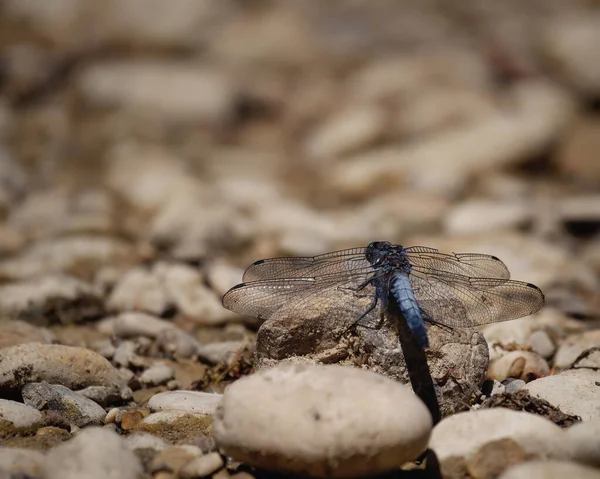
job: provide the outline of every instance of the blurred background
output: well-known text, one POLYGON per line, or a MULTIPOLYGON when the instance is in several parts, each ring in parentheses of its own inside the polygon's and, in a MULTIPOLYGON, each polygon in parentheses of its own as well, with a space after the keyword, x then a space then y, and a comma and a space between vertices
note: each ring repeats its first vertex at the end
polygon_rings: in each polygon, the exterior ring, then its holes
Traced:
POLYGON ((472 1, 424 0, 382 1, 139 0, 5 0, 0 3, 0 280, 6 284, 53 274, 67 274, 109 291, 135 266, 173 260, 198 267, 216 299, 212 314, 218 317, 218 297, 241 278, 242 267, 259 258, 281 255, 312 255, 382 239, 406 245, 420 244, 445 250, 492 253, 504 260, 516 279, 537 283, 547 294, 549 303, 570 315, 590 318, 598 314, 600 266, 600 4, 592 0, 472 1))

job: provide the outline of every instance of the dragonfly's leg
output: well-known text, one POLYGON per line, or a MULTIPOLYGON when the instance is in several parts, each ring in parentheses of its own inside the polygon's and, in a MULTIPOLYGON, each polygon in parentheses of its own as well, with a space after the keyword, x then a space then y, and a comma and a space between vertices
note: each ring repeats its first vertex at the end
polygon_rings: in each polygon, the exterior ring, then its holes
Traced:
POLYGON ((384 314, 379 314, 377 322, 373 325, 369 324, 361 321, 368 315, 376 308, 379 301, 381 301, 381 312, 385 311, 387 308, 387 296, 382 294, 381 293, 381 286, 376 283, 376 293, 372 302, 370 306, 354 323, 366 328, 375 329, 379 329, 384 321, 384 314))
POLYGON ((426 317, 424 317, 424 320, 429 323, 433 325, 437 326, 449 332, 454 333, 456 332, 456 329, 446 324, 434 320, 426 317))

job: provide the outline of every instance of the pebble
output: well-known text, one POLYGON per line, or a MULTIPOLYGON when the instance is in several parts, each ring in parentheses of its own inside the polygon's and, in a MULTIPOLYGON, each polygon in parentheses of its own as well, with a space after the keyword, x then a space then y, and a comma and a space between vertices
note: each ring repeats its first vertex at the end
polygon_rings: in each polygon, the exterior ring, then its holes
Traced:
POLYGON ((178 358, 189 358, 198 355, 201 347, 200 343, 190 334, 178 328, 165 329, 156 340, 157 344, 161 350, 178 358))
POLYGON ((528 479, 533 478, 556 479, 574 478, 581 479, 600 479, 600 471, 590 467, 570 462, 551 460, 540 460, 526 462, 512 467, 500 475, 498 479, 528 479))
POLYGON ((170 442, 191 444, 198 438, 208 434, 212 421, 211 416, 204 414, 195 413, 179 410, 163 410, 149 415, 138 425, 137 430, 153 434, 170 442))
POLYGON ((600 467, 600 419, 596 418, 585 422, 577 423, 572 426, 565 431, 566 439, 570 452, 569 459, 579 463, 587 464, 596 467, 600 467))
POLYGON ((525 381, 518 379, 514 379, 516 380, 512 380, 506 384, 505 391, 508 394, 515 392, 522 388, 526 385, 525 381))
POLYGON ((562 172, 567 175, 575 178, 583 184, 596 184, 600 179, 600 166, 596 160, 600 152, 600 115, 594 115, 592 116, 585 116, 577 121, 573 125, 566 134, 555 156, 555 161, 562 172))
POLYGON ((130 365, 143 365, 143 359, 139 356, 136 353, 138 346, 134 341, 123 341, 116 347, 112 357, 112 363, 119 367, 126 368, 130 365))
POLYGON ((457 204, 444 218, 444 230, 451 235, 464 235, 475 234, 498 230, 520 228, 532 220, 533 212, 532 208, 524 202, 518 201, 509 201, 501 202, 491 199, 474 199, 457 204))
POLYGON ((536 353, 528 351, 512 351, 492 361, 490 365, 488 374, 489 378, 502 381, 508 378, 522 379, 526 381, 530 381, 537 378, 546 376, 550 373, 550 369, 546 361, 536 353))
POLYGON ((45 277, 10 283, 0 286, 0 295, 3 299, 0 303, 0 313, 9 317, 20 318, 41 323, 58 322, 63 324, 81 321, 85 319, 100 317, 104 311, 103 302, 90 285, 73 277, 62 275, 54 275, 45 277))
MULTIPOLYGON (((117 402, 126 402, 132 400, 132 390, 128 387, 87 386, 87 387, 76 391, 76 392, 90 399, 96 403, 104 407, 117 402)), ((123 377, 123 382, 128 382, 126 377, 123 377)))
POLYGON ((543 358, 547 359, 553 356, 556 350, 556 346, 546 331, 540 330, 536 330, 531 333, 529 340, 529 344, 533 352, 536 353, 543 358))
POLYGON ((49 424, 49 417, 60 420, 57 425, 67 424, 82 427, 89 425, 103 425, 106 413, 102 407, 86 397, 58 384, 34 383, 25 384, 21 391, 25 404, 45 412, 46 416, 46 423, 49 424))
POLYGON ((434 450, 440 462, 450 461, 454 458, 466 458, 467 460, 486 444, 503 439, 511 439, 528 453, 544 457, 559 455, 563 447, 562 429, 543 417, 525 412, 512 410, 504 408, 492 408, 459 413, 445 418, 434 428, 429 447, 434 450))
POLYGON ((94 106, 125 108, 173 121, 196 121, 213 123, 225 120, 232 106, 234 92, 228 77, 220 70, 204 66, 201 63, 134 59, 127 59, 127 61, 111 60, 94 63, 82 70, 77 81, 77 87, 85 98, 94 106))
POLYGON ((207 280, 212 289, 220 296, 224 294, 232 287, 239 283, 242 277, 244 269, 232 266, 231 264, 222 260, 217 259, 210 262, 205 269, 207 280))
POLYGON ((210 393, 195 391, 177 390, 175 391, 169 391, 156 394, 150 398, 147 405, 152 411, 177 410, 208 415, 213 415, 222 398, 222 394, 210 393))
POLYGON ((0 436, 2 438, 18 434, 25 434, 34 432, 43 425, 43 416, 37 409, 21 403, 9 400, 0 399, 0 436))
POLYGON ((226 389, 221 405, 216 412, 213 433, 221 448, 229 455, 247 464, 262 468, 310 475, 316 477, 352 477, 392 470, 416 458, 426 448, 432 424, 431 416, 424 405, 408 388, 389 378, 364 370, 333 365, 282 364, 238 380, 226 389))
POLYGON ((34 342, 35 343, 50 343, 54 341, 54 336, 48 329, 37 327, 24 321, 14 319, 12 320, 0 320, 0 349, 7 347, 24 343, 34 342))
POLYGON ((52 449, 48 454, 45 461, 43 478, 48 479, 78 479, 84 477, 88 479, 139 479, 142 475, 142 468, 138 458, 119 435, 104 428, 89 427, 82 430, 71 440, 52 449))
POLYGON ((102 356, 88 349, 61 345, 28 343, 1 349, 0 354, 0 389, 18 391, 26 384, 32 382, 44 382, 52 384, 60 384, 70 389, 75 390, 90 386, 102 386, 113 388, 122 389, 125 385, 119 372, 102 356))
POLYGON ((192 479, 202 477, 207 477, 214 473, 225 466, 222 456, 217 452, 212 452, 196 458, 184 465, 179 472, 180 477, 186 479, 192 479))
POLYGON ((107 301, 107 305, 110 310, 119 311, 142 311, 156 315, 161 315, 171 307, 168 296, 162 285, 160 278, 156 276, 153 272, 143 267, 136 267, 124 273, 116 284, 107 301))
POLYGON ((171 322, 143 312, 124 312, 112 319, 112 333, 119 338, 130 338, 139 336, 143 336, 151 338, 157 338, 166 330, 176 328, 171 322))
POLYGON ((140 375, 138 379, 141 384, 147 386, 154 386, 164 384, 174 377, 174 373, 173 369, 165 363, 156 363, 151 366, 147 369, 140 375))
POLYGON ((554 359, 554 366, 559 369, 569 368, 581 353, 588 349, 595 347, 600 347, 600 330, 590 330, 582 333, 568 336, 559 346, 554 359))
POLYGON ((248 346, 248 341, 239 341, 234 340, 230 341, 225 341, 199 345, 196 353, 199 358, 200 359, 211 364, 218 364, 222 362, 226 362, 239 351, 243 350, 244 348, 248 346))
POLYGON ((144 432, 135 432, 125 437, 125 442, 128 447, 133 450, 140 449, 152 449, 156 451, 167 449, 170 445, 168 442, 159 437, 155 435, 144 432))
POLYGON ((9 477, 41 477, 42 467, 45 456, 42 452, 36 450, 7 447, 0 447, 0 470, 3 469, 13 475, 9 477))
POLYGON ((583 421, 587 421, 600 418, 600 384, 600 373, 584 369, 576 369, 563 372, 559 374, 538 379, 527 384, 525 388, 533 396, 540 397, 558 408, 565 413, 580 416, 583 421))

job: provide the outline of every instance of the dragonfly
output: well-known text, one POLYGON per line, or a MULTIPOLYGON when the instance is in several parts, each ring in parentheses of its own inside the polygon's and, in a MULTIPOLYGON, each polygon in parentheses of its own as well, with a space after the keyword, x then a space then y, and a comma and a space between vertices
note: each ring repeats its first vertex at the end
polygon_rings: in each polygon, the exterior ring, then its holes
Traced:
POLYGON ((538 287, 530 283, 511 280, 509 270, 497 256, 474 253, 443 253, 436 249, 422 246, 405 247, 385 241, 375 241, 364 247, 347 249, 310 257, 284 257, 259 260, 249 266, 243 274, 242 282, 229 290, 223 297, 223 306, 235 312, 265 320, 300 321, 305 317, 333 318, 344 328, 355 326, 375 327, 383 321, 390 301, 395 301, 405 319, 416 342, 424 349, 430 346, 425 322, 453 330, 457 328, 472 328, 486 324, 520 318, 534 313, 544 306, 545 296, 538 287))

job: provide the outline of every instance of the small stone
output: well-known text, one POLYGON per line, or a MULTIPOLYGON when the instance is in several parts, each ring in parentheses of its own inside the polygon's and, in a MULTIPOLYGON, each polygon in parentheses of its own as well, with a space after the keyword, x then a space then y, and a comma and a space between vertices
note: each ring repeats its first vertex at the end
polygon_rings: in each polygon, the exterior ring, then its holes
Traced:
POLYGON ((4 399, 0 399, 0 437, 4 438, 12 435, 32 433, 42 426, 43 420, 42 414, 36 409, 21 403, 4 399))
POLYGON ((600 470, 575 463, 553 460, 538 460, 523 463, 512 467, 499 476, 498 479, 528 479, 533 478, 556 479, 574 478, 581 479, 600 479, 600 470))
POLYGON ((427 446, 432 417, 426 408, 409 389, 394 381, 377 374, 359 369, 330 365, 283 364, 236 381, 226 391, 216 414, 213 433, 223 451, 236 459, 253 466, 314 476, 349 477, 376 473, 394 469, 416 458, 427 446), (403 404, 402 409, 392 406, 399 403, 403 404))
POLYGON ((183 445, 181 446, 172 446, 158 452, 153 458, 149 468, 151 472, 168 471, 174 473, 177 477, 181 477, 180 470, 187 464, 192 461, 202 453, 195 446, 187 445, 183 445))
POLYGON ((514 380, 509 380, 511 381, 506 384, 505 392, 508 394, 513 393, 524 387, 526 384, 526 382, 520 379, 516 379, 514 380))
POLYGON ((78 322, 85 319, 96 318, 102 315, 104 311, 103 302, 90 285, 72 277, 64 275, 53 275, 19 282, 15 282, 0 286, 0 314, 42 324, 53 322, 66 323, 78 322))
POLYGON ((224 467, 225 463, 221 455, 217 452, 213 452, 208 454, 198 457, 187 463, 179 472, 180 477, 187 479, 191 479, 209 476, 220 469, 224 467))
MULTIPOLYGON (((121 387, 89 386, 87 387, 76 391, 76 392, 90 399, 101 406, 106 407, 114 403, 127 402, 132 399, 132 390, 128 387, 125 386, 121 387)), ((127 375, 121 371, 121 375, 124 383, 128 382, 127 375)))
POLYGON ((143 432, 135 432, 126 437, 125 442, 131 450, 142 449, 152 449, 158 451, 166 449, 170 446, 169 443, 155 435, 143 432))
POLYGON ((525 388, 531 395, 544 399, 565 413, 579 416, 584 422, 600 418, 600 402, 598 398, 600 394, 600 373, 583 369, 576 369, 563 372, 559 374, 538 379, 527 384, 525 388))
POLYGON ((544 457, 560 455, 563 448, 564 437, 562 429, 550 421, 540 416, 524 412, 511 410, 503 408, 492 408, 459 413, 445 418, 434 428, 429 447, 434 450, 441 464, 454 458, 464 458, 468 461, 479 450, 485 445, 503 439, 511 439, 523 449, 526 453, 544 457))
POLYGON ((151 366, 147 369, 140 375, 138 379, 141 384, 147 386, 154 386, 164 384, 174 377, 174 372, 172 368, 165 363, 156 363, 151 366))
POLYGON ((143 412, 135 410, 137 411, 131 411, 123 414, 121 419, 121 423, 120 425, 123 430, 129 431, 135 428, 144 418, 143 412))
POLYGON ((84 477, 90 479, 139 479, 143 472, 139 460, 118 435, 103 428, 90 427, 84 429, 71 440, 54 448, 48 454, 44 466, 44 472, 43 477, 49 479, 78 479, 84 477))
POLYGON ((29 342, 40 343, 51 343, 54 339, 54 335, 48 330, 44 328, 40 328, 24 321, 16 320, 0 320, 0 349, 11 346, 29 342))
POLYGON ((4 470, 9 473, 9 478, 22 477, 41 477, 42 465, 45 457, 43 453, 39 451, 30 449, 23 449, 7 447, 0 447, 0 471, 4 470))
POLYGON ((189 358, 198 355, 198 352, 201 347, 200 343, 190 334, 178 328, 170 328, 163 331, 156 340, 158 345, 162 351, 179 358, 189 358))
POLYGON ((550 369, 547 363, 542 357, 535 353, 527 351, 512 351, 491 362, 488 375, 492 379, 502 381, 508 378, 522 379, 526 381, 530 381, 537 378, 546 376, 550 373, 550 369))
POLYGON ((103 425, 106 416, 106 412, 102 407, 86 397, 58 384, 29 383, 22 388, 21 393, 26 404, 46 413, 47 417, 46 424, 50 423, 48 419, 51 415, 53 417, 60 416, 60 424, 67 424, 82 427, 88 425, 103 425))
POLYGON ((162 438, 170 442, 191 444, 198 438, 207 435, 212 422, 211 416, 203 414, 191 413, 186 411, 176 410, 165 410, 150 414, 138 425, 137 430, 150 433, 162 438))
POLYGON ((0 349, 0 389, 18 392, 26 384, 32 382, 44 382, 52 384, 60 384, 73 390, 91 386, 102 386, 113 388, 122 389, 125 385, 120 373, 102 356, 88 349, 61 345, 28 343, 0 349))
POLYGON ((226 293, 229 289, 239 283, 243 274, 243 269, 235 267, 228 263, 222 260, 215 260, 208 264, 205 270, 208 282, 213 290, 215 290, 219 296, 221 296, 226 293))
POLYGON ((590 330, 582 333, 568 336, 559 346, 554 359, 554 366, 559 369, 563 369, 571 367, 571 366, 581 353, 593 347, 600 347, 600 330, 590 330))
POLYGON ((104 421, 105 424, 114 423, 116 420, 117 416, 120 411, 120 409, 115 407, 115 408, 110 409, 106 414, 104 421))
POLYGON ((485 444, 467 463, 466 467, 470 477, 477 478, 486 478, 497 477, 506 469, 512 465, 522 462, 531 456, 524 451, 517 443, 507 438, 485 444))
POLYGON ((238 352, 248 346, 248 342, 244 340, 240 341, 234 341, 227 341, 204 344, 200 344, 196 352, 199 359, 200 359, 211 364, 218 364, 224 362, 226 362, 238 352))
POLYGON ((157 315, 161 315, 171 306, 169 300, 160 280, 152 271, 142 267, 136 267, 125 273, 115 287, 108 299, 107 305, 110 310, 121 311, 143 311, 157 315))
POLYGON ((208 415, 213 415, 222 398, 223 394, 209 393, 194 391, 178 390, 176 391, 169 391, 156 394, 148 401, 147 406, 153 411, 177 410, 208 415))
POLYGON ((596 160, 600 154, 600 115, 584 117, 575 123, 564 136, 555 156, 555 161, 558 165, 559 169, 566 175, 577 179, 577 181, 589 184, 597 184, 600 179, 600 166, 596 160))
POLYGON ((157 338, 166 330, 176 328, 171 322, 143 312, 126 312, 115 317, 112 323, 113 334, 120 338, 130 338, 139 336, 143 336, 151 338, 157 338))
POLYGON ((450 235, 475 234, 497 230, 512 229, 516 229, 525 225, 533 219, 533 211, 528 205, 523 202, 512 201, 508 202, 500 202, 497 200, 481 200, 473 199, 459 204, 446 216, 444 224, 445 231, 450 235))
POLYGON ((115 350, 112 358, 112 362, 117 366, 125 368, 129 367, 129 365, 138 364, 142 364, 142 359, 136 354, 137 348, 137 344, 132 341, 124 341, 117 346, 115 350))
POLYGON ((541 330, 537 330, 532 332, 529 339, 529 343, 531 347, 532 351, 538 354, 543 358, 549 358, 553 356, 555 351, 556 351, 556 347, 549 335, 545 331, 541 330))

